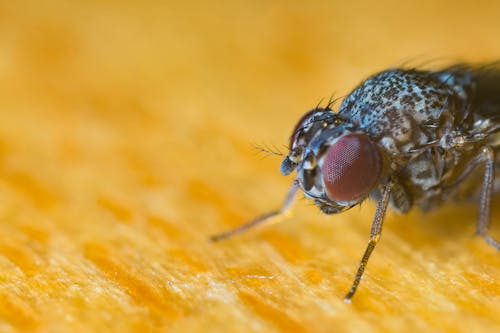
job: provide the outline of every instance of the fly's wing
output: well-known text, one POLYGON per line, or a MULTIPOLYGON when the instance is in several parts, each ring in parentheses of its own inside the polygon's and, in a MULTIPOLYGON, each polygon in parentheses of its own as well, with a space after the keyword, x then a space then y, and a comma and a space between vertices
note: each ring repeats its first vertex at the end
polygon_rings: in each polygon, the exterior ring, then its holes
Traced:
POLYGON ((475 83, 475 92, 473 96, 472 103, 473 110, 480 116, 489 119, 493 122, 500 122, 500 62, 472 69, 475 83))
MULTIPOLYGON (((470 112, 474 123, 478 124, 477 128, 472 129, 472 132, 478 134, 482 133, 488 135, 488 144, 495 150, 495 179, 493 188, 493 192, 500 193, 500 61, 484 65, 459 65, 446 69, 447 72, 462 73, 468 73, 472 80, 472 88, 470 102, 470 112)), ((479 189, 477 185, 481 182, 481 174, 477 173, 475 180, 469 181, 470 184, 476 184, 468 187, 470 189, 474 189, 477 191, 469 191, 473 195, 464 196, 471 198, 479 198, 479 189)), ((465 185, 461 188, 467 188, 465 185)))
POLYGON ((475 121, 484 119, 491 121, 490 127, 500 127, 495 125, 500 122, 500 61, 482 65, 457 64, 436 72, 444 84, 455 90, 460 96, 464 93, 469 96, 467 103, 469 107, 467 113, 468 116, 472 116, 475 121))

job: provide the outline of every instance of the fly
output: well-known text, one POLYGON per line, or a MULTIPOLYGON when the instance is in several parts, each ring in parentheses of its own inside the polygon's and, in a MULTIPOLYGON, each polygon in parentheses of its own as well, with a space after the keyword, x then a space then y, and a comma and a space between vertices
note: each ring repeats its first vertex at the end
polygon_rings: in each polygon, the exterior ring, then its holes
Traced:
POLYGON ((300 190, 326 214, 337 214, 356 206, 369 197, 378 202, 367 246, 360 262, 351 288, 343 300, 350 302, 358 287, 369 259, 381 236, 385 213, 388 207, 405 214, 414 206, 429 210, 458 197, 478 196, 479 210, 476 233, 499 251, 500 242, 489 235, 491 197, 493 193, 500 190, 500 183, 494 184, 495 174, 500 171, 500 72, 497 64, 484 66, 456 65, 436 71, 409 69, 390 69, 371 76, 351 92, 342 102, 337 112, 332 109, 332 102, 324 107, 318 106, 303 115, 295 127, 290 138, 288 155, 283 160, 280 170, 284 176, 296 171, 296 176, 281 208, 263 215, 230 231, 213 236, 212 241, 220 241, 290 211, 295 194, 300 190))

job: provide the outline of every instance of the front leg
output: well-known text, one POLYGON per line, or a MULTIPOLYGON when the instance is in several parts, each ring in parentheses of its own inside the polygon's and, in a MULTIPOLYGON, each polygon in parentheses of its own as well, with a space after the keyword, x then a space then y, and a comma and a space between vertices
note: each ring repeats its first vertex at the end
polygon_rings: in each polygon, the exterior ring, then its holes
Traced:
POLYGON ((296 194, 299 188, 297 181, 294 181, 287 194, 283 204, 280 209, 264 214, 256 218, 233 229, 222 233, 211 236, 210 239, 213 242, 217 242, 234 236, 244 232, 255 227, 263 225, 270 222, 273 218, 285 215, 289 212, 292 207, 294 200, 296 194))
POLYGON ((384 219, 388 205, 390 196, 391 196, 391 191, 394 185, 393 180, 390 180, 385 186, 383 190, 382 197, 378 203, 371 230, 370 239, 367 246, 364 254, 361 260, 354 280, 352 286, 350 290, 344 298, 344 302, 350 303, 358 287, 369 259, 373 251, 381 236, 384 219))

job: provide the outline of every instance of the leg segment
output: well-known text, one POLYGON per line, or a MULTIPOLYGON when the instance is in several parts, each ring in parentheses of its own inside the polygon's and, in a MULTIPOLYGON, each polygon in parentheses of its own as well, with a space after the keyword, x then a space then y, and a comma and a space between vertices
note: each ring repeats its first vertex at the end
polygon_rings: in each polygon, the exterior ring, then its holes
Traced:
POLYGON ((358 287, 369 259, 376 245, 380 238, 384 219, 388 205, 392 187, 393 187, 393 182, 391 179, 385 186, 383 192, 382 197, 377 206, 376 212, 372 224, 370 239, 367 246, 364 254, 361 260, 354 280, 352 286, 350 290, 344 298, 344 302, 350 303, 358 287))
POLYGON ((211 236, 210 239, 213 243, 219 241, 229 238, 246 231, 257 226, 263 225, 268 222, 274 217, 285 215, 291 208, 294 201, 295 194, 297 193, 298 188, 299 188, 295 181, 290 188, 288 192, 284 202, 282 206, 279 210, 272 211, 268 213, 262 215, 254 219, 231 230, 218 234, 211 236))
POLYGON ((494 181, 495 171, 495 158, 493 149, 490 147, 485 147, 482 153, 485 163, 485 172, 483 178, 483 182, 479 199, 480 203, 478 220, 476 233, 480 236, 484 238, 487 242, 498 250, 500 250, 500 242, 491 237, 488 232, 491 219, 490 212, 491 214, 491 198, 494 181))

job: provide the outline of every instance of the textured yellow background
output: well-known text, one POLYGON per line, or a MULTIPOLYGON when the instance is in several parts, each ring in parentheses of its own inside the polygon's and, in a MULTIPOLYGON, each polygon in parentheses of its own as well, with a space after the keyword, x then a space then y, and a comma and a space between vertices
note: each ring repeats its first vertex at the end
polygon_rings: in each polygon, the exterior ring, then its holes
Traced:
MULTIPOLYGON (((353 331, 500 332, 500 254, 473 235, 477 206, 451 204, 430 215, 414 211, 405 217, 389 213, 382 238, 352 305, 341 302, 348 289, 367 240, 374 207, 372 203, 338 216, 324 216, 306 200, 299 200, 294 216, 283 223, 218 244, 207 243, 208 235, 235 226, 280 204, 291 180, 278 174, 279 158, 262 159, 252 148, 252 143, 275 144, 281 148, 298 117, 324 97, 344 95, 370 73, 408 60, 413 66, 434 59, 477 61, 491 60, 500 57, 499 1, 476 1, 465 7, 458 1, 418 1, 418 5, 395 1, 350 4, 346 1, 195 1, 0 1, 0 332, 344 332, 353 331)), ((494 207, 494 221, 500 218, 500 208, 494 207)), ((500 237, 500 222, 492 230, 500 237)))

